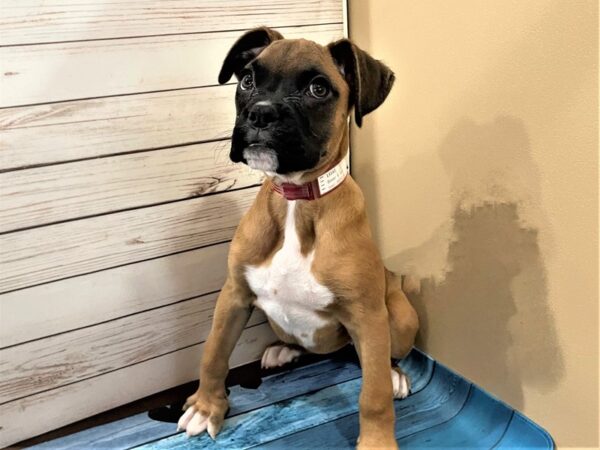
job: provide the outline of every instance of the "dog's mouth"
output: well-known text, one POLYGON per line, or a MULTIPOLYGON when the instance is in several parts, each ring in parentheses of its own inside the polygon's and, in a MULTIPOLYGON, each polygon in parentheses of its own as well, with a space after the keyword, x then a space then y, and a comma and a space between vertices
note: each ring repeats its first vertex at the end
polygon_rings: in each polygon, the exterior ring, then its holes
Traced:
POLYGON ((254 169, 269 172, 276 172, 279 164, 278 161, 277 154, 274 149, 263 143, 252 143, 243 150, 243 156, 248 166, 254 169))

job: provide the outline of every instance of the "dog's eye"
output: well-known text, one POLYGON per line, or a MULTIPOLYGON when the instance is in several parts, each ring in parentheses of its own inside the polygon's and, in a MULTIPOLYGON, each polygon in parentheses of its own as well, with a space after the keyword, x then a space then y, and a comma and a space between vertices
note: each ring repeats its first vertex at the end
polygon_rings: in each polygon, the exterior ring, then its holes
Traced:
POLYGON ((249 74, 244 75, 240 82, 240 88, 243 90, 249 90, 253 88, 254 84, 254 82, 252 74, 248 73, 249 74))
POLYGON ((322 98, 326 97, 329 93, 329 87, 324 79, 317 79, 313 80, 309 86, 309 91, 310 95, 316 98, 322 98))

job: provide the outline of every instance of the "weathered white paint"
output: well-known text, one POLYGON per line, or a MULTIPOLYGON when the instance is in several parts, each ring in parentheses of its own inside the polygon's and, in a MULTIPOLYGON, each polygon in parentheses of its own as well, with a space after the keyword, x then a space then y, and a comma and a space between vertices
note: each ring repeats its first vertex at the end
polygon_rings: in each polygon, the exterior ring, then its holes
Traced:
POLYGON ((241 217, 253 200, 258 188, 250 188, 243 190, 202 197, 190 200, 111 214, 36 228, 0 235, 0 291, 6 291, 127 264, 230 240, 241 217))
MULTIPOLYGON (((288 37, 306 37, 325 43, 343 35, 341 0, 318 0, 303 2, 277 0, 235 1, 228 8, 210 9, 215 0, 151 2, 142 8, 133 0, 115 0, 108 9, 106 0, 49 2, 7 0, 3 5, 3 24, 0 35, 0 112, 0 233, 0 357, 0 413, 1 447, 194 379, 216 296, 225 275, 227 244, 241 216, 253 199, 256 188, 235 190, 258 182, 260 175, 227 163, 227 147, 233 116, 233 86, 214 87, 222 59, 229 46, 270 7, 274 25, 288 37), (175 9, 193 4, 185 20, 175 9), (226 21, 214 21, 213 13, 228 15, 226 21)), ((257 359, 275 338, 259 313, 255 314, 231 358, 232 367, 257 359)))
POLYGON ((225 280, 229 242, 199 249, 109 269, 80 276, 6 293, 0 296, 0 347, 5 347, 114 319, 216 291, 221 288, 225 280))
MULTIPOLYGON (((210 329, 217 294, 213 293, 95 325, 0 350, 0 361, 11 361, 0 366, 0 403, 6 402, 47 390, 52 389, 105 373, 120 367, 124 367, 204 341, 210 329)), ((250 317, 249 326, 266 321, 264 315, 259 312, 250 317)))
MULTIPOLYGON (((0 74, 12 74, 0 77, 0 107, 16 106, 49 101, 59 101, 191 87, 197 87, 217 84, 217 77, 224 57, 232 44, 240 35, 240 30, 231 32, 190 34, 127 39, 8 47, 0 47, 0 74)), ((343 25, 333 24, 279 29, 284 35, 291 38, 306 37, 325 44, 343 36, 343 25)))
POLYGON ((157 151, 150 151, 131 154, 35 168, 29 170, 0 173, 0 190, 2 197, 0 204, 0 233, 30 226, 36 226, 88 216, 153 205, 178 200, 260 184, 264 178, 260 172, 252 171, 242 164, 233 164, 229 159, 230 140, 226 140, 157 151))
POLYGON ((240 30, 264 24, 274 27, 336 23, 341 23, 344 18, 340 0, 308 0, 300 1, 278 0, 226 0, 170 0, 166 6, 164 0, 145 0, 143 4, 136 0, 97 0, 85 2, 77 0, 46 1, 34 0, 3 0, 2 5, 3 18, 0 39, 1 45, 114 38, 167 34, 221 31, 225 25, 228 29, 240 30), (269 23, 264 23, 267 15, 269 23))
POLYGON ((4 170, 33 165, 61 162, 190 143, 229 137, 235 114, 234 96, 235 86, 225 85, 113 97, 70 101, 4 109, 0 110, 0 169, 4 170))
MULTIPOLYGON (((175 386, 196 380, 198 376, 198 368, 203 349, 203 343, 190 347, 112 372, 69 385, 30 396, 0 406, 0 413, 3 428, 0 434, 0 446, 6 446, 24 439, 52 430, 61 426, 121 405, 125 403, 151 395, 168 387, 175 386)), ((230 359, 230 367, 235 367, 259 359, 264 348, 276 339, 267 323, 246 329, 243 333, 230 359)))

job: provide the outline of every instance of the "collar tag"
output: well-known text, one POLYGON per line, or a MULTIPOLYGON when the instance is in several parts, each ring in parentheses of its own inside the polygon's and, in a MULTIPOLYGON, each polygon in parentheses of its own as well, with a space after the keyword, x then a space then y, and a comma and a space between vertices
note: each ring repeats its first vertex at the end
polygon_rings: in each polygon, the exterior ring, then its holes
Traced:
POLYGON ((336 188, 346 177, 348 173, 348 163, 347 158, 343 158, 338 164, 328 171, 322 175, 318 177, 317 181, 318 185, 318 189, 321 197, 336 188))

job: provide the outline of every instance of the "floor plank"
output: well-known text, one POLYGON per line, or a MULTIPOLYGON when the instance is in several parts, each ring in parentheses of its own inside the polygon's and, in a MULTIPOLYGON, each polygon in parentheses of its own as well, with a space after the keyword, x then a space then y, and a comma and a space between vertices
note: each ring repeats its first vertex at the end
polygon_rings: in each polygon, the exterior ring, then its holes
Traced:
POLYGON ((502 435, 507 425, 511 415, 511 411, 499 402, 490 402, 489 397, 476 387, 470 386, 469 395, 466 401, 455 415, 446 421, 441 421, 418 432, 410 434, 396 428, 396 435, 399 445, 404 448, 415 448, 428 447, 459 448, 463 449, 472 448, 475 443, 478 448, 488 449, 492 448, 502 435))
MULTIPOLYGON (((343 360, 327 360, 321 362, 268 376, 257 389, 248 389, 238 386, 231 387, 230 396, 231 408, 227 417, 232 417, 280 401, 360 377, 360 369, 355 362, 343 360)), ((63 450, 96 449, 122 450, 176 434, 176 424, 156 421, 149 418, 147 413, 142 413, 117 421, 31 447, 37 450, 47 450, 59 448, 63 450)))
POLYGON ((554 443, 550 435, 544 430, 519 413, 515 412, 504 435, 496 445, 495 449, 512 449, 549 449, 554 448, 554 443), (532 432, 532 430, 537 430, 537 432, 532 432))
MULTIPOLYGON (((480 449, 503 448, 553 448, 553 441, 546 432, 504 404, 441 365, 436 364, 433 377, 424 389, 411 395, 405 400, 396 403, 396 419, 395 432, 400 448, 476 448, 480 449)), ((354 448, 359 428, 357 413, 260 445, 260 449, 308 448, 316 442, 323 448, 354 448)))
MULTIPOLYGON (((416 433, 452 417, 459 411, 466 401, 469 391, 469 383, 457 376, 435 365, 432 369, 433 373, 428 376, 423 371, 421 377, 403 367, 413 380, 413 393, 404 400, 394 402, 396 415, 396 435, 404 433, 416 433)), ((269 442, 260 446, 262 448, 294 448, 298 449, 310 447, 317 440, 322 448, 354 448, 359 432, 359 421, 357 408, 353 413, 339 419, 269 442)))
MULTIPOLYGON (((114 449, 137 448, 143 450, 241 448, 281 449, 296 448, 354 448, 358 434, 358 397, 361 385, 360 370, 356 363, 346 360, 327 360, 267 377, 258 389, 231 388, 230 398, 232 407, 223 429, 215 442, 205 434, 195 438, 188 438, 182 433, 174 434, 174 424, 154 421, 141 414, 33 447, 39 450, 55 448, 74 450, 79 448, 94 449, 114 449)), ((460 376, 416 350, 400 364, 413 381, 413 393, 405 400, 395 401, 396 419, 395 433, 401 448, 530 448, 549 449, 554 447, 551 437, 541 428, 460 376)))
MULTIPOLYGON (((291 442, 295 442, 298 436, 304 434, 308 438, 301 447, 305 448, 314 446, 314 435, 310 439, 311 429, 325 423, 357 413, 361 379, 354 379, 305 395, 300 396, 239 415, 228 420, 215 442, 207 434, 194 438, 187 438, 182 432, 172 437, 138 447, 148 450, 178 449, 221 448, 245 448, 256 447, 265 448, 267 443, 292 435, 291 442)), ((409 360, 404 368, 414 379, 413 388, 417 393, 430 383, 432 366, 427 358, 423 358, 418 354, 413 354, 416 361, 409 360)), ((275 447, 280 448, 288 444, 288 439, 275 447)), ((326 449, 328 446, 319 441, 319 445, 326 449)))
POLYGON ((233 417, 227 421, 215 442, 205 433, 197 437, 189 438, 183 432, 168 438, 136 448, 151 450, 176 449, 229 449, 247 448, 257 446, 264 447, 264 444, 274 440, 356 412, 361 379, 356 379, 323 389, 311 394, 298 397, 233 417))

